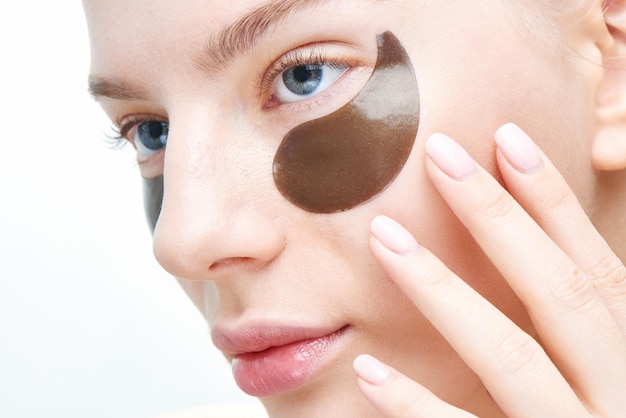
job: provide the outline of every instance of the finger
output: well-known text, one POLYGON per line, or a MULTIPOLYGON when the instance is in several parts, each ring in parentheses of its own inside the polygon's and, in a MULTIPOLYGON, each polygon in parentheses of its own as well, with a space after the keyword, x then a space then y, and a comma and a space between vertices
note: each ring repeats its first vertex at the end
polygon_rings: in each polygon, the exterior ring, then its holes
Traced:
POLYGON ((372 221, 370 243, 371 252, 389 276, 405 293, 459 354, 468 366, 478 374, 487 389, 505 413, 514 416, 584 416, 584 409, 568 384, 537 342, 525 333, 466 283, 455 275, 429 251, 418 246, 410 234, 401 226, 389 218, 379 216, 372 221))
POLYGON ((459 409, 443 401, 425 388, 392 368, 382 363, 370 355, 361 355, 355 359, 353 366, 358 376, 358 383, 362 392, 372 405, 384 416, 390 418, 446 417, 453 418, 467 418, 475 416, 459 409))
MULTIPOLYGON (((583 272, 550 238, 511 196, 484 170, 475 164, 469 155, 453 140, 442 135, 433 135, 425 145, 428 153, 427 168, 431 179, 445 200, 526 306, 535 327, 551 357, 580 395, 596 404, 615 405, 626 385, 626 341, 619 327, 583 272)), ((545 163, 526 176, 544 175, 545 163)))
POLYGON ((564 252, 568 254, 585 273, 625 335, 626 335, 626 268, 597 231, 566 182, 550 161, 543 155, 527 134, 514 124, 507 124, 497 131, 495 137, 499 148, 498 157, 499 167, 509 191, 521 205, 564 252))

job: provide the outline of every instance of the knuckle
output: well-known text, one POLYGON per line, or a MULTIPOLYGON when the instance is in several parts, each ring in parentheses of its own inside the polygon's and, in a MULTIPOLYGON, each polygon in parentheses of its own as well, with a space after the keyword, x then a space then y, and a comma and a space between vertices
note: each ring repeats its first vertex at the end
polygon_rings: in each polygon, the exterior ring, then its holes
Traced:
POLYGON ((420 391, 413 391, 415 392, 405 393, 396 400, 396 404, 394 409, 395 415, 399 417, 418 416, 423 416, 424 411, 429 409, 430 400, 428 395, 420 391))
POLYGON ((516 205, 512 197, 504 190, 499 189, 486 193, 481 200, 481 205, 479 213, 481 213, 488 218, 495 220, 507 218, 513 211, 516 205))
POLYGON ((518 329, 514 329, 503 333, 494 338, 493 345, 494 358, 496 361, 501 372, 510 375, 524 373, 530 373, 538 367, 543 350, 539 344, 532 337, 518 329))
POLYGON ((626 291, 626 268, 621 261, 615 254, 611 253, 603 258, 592 267, 587 270, 587 274, 590 278, 595 288, 599 290, 602 294, 609 293, 617 293, 624 294, 626 291))
POLYGON ((443 267, 435 271, 430 272, 426 274, 425 273, 424 284, 433 289, 437 289, 443 292, 451 290, 458 281, 459 280, 457 276, 445 267, 443 267))
POLYGON ((557 303, 568 311, 573 312, 587 313, 592 309, 597 307, 598 298, 596 292, 587 275, 580 269, 567 260, 559 265, 549 279, 549 283, 548 288, 554 303, 557 303))
POLYGON ((409 392, 403 391, 402 395, 395 401, 393 416, 404 417, 412 417, 433 416, 432 412, 436 409, 436 401, 434 395, 426 390, 414 390, 409 392))
POLYGON ((611 313, 622 325, 624 335, 626 335, 626 323, 619 318, 626 319, 626 269, 619 258, 615 254, 611 253, 609 255, 589 269, 587 273, 591 279, 593 286, 599 297, 611 313))
POLYGON ((553 187, 549 189, 549 193, 543 193, 541 197, 541 204, 544 210, 551 211, 556 209, 560 207, 565 207, 579 205, 575 197, 572 192, 568 187, 564 185, 563 187, 553 187))

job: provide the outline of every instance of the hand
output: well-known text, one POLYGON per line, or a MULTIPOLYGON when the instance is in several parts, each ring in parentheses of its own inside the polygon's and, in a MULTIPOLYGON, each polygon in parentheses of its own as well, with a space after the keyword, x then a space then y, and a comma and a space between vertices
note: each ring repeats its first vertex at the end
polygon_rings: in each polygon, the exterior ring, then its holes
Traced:
MULTIPOLYGON (((481 380, 499 407, 507 416, 534 417, 626 416, 626 269, 593 226, 564 180, 549 160, 517 126, 508 123, 496 133, 498 166, 509 191, 505 190, 454 141, 440 134, 433 135, 426 144, 428 174, 443 197, 524 304, 540 339, 541 345, 453 273, 429 251, 420 247, 406 230, 390 218, 378 217, 371 224, 370 248, 375 257, 388 274, 446 339, 481 380)), ((365 354, 355 360, 359 386, 366 397, 385 417, 466 417, 474 415, 445 403, 418 383, 365 354)))

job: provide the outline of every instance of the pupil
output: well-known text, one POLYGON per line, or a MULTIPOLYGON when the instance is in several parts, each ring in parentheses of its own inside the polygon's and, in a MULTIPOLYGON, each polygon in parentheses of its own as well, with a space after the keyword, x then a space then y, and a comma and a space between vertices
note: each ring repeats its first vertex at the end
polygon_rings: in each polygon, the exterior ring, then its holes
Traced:
POLYGON ((313 72, 307 67, 302 66, 300 67, 296 67, 294 70, 294 76, 295 80, 302 83, 307 81, 311 79, 313 75, 313 72))
POLYGON ((162 125, 160 124, 154 123, 150 123, 148 126, 149 131, 151 136, 155 138, 157 138, 161 136, 163 131, 162 125))
POLYGON ((151 150, 159 150, 167 143, 168 128, 166 124, 162 122, 153 121, 153 122, 144 123, 139 128, 139 138, 144 146, 151 150))
POLYGON ((287 88, 293 93, 301 95, 308 95, 315 91, 320 84, 322 79, 322 65, 306 65, 304 66, 298 66, 285 71, 283 75, 283 80, 287 88))

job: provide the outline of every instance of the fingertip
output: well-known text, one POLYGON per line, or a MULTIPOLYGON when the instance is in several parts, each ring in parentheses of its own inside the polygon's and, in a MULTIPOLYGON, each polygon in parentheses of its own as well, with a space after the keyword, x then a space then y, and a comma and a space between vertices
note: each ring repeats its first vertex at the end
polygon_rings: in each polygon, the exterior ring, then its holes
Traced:
POLYGON ((388 217, 382 215, 378 215, 372 220, 370 226, 370 230, 373 237, 381 243, 384 247, 397 254, 402 255, 406 255, 415 252, 419 247, 416 240, 409 231, 396 221, 388 217))
POLYGON ((440 133, 434 133, 425 141, 425 151, 431 161, 442 171, 449 177, 455 180, 460 181, 470 178, 478 171, 478 166, 474 160, 461 145, 448 136, 440 133))
POLYGON ((495 135, 495 140, 499 150, 508 162, 519 172, 523 174, 532 174, 540 171, 543 167, 543 162, 540 151, 532 139, 519 127, 513 123, 507 123, 498 129, 495 135))
POLYGON ((472 415, 448 404, 440 399, 425 387, 370 355, 362 354, 355 358, 353 365, 358 377, 357 382, 362 393, 366 398, 384 417, 444 416, 449 417, 467 417, 472 415))
POLYGON ((379 386, 383 385, 391 380, 392 376, 391 369, 373 356, 366 354, 358 355, 353 362, 353 368, 359 377, 366 382, 372 385, 379 386))

